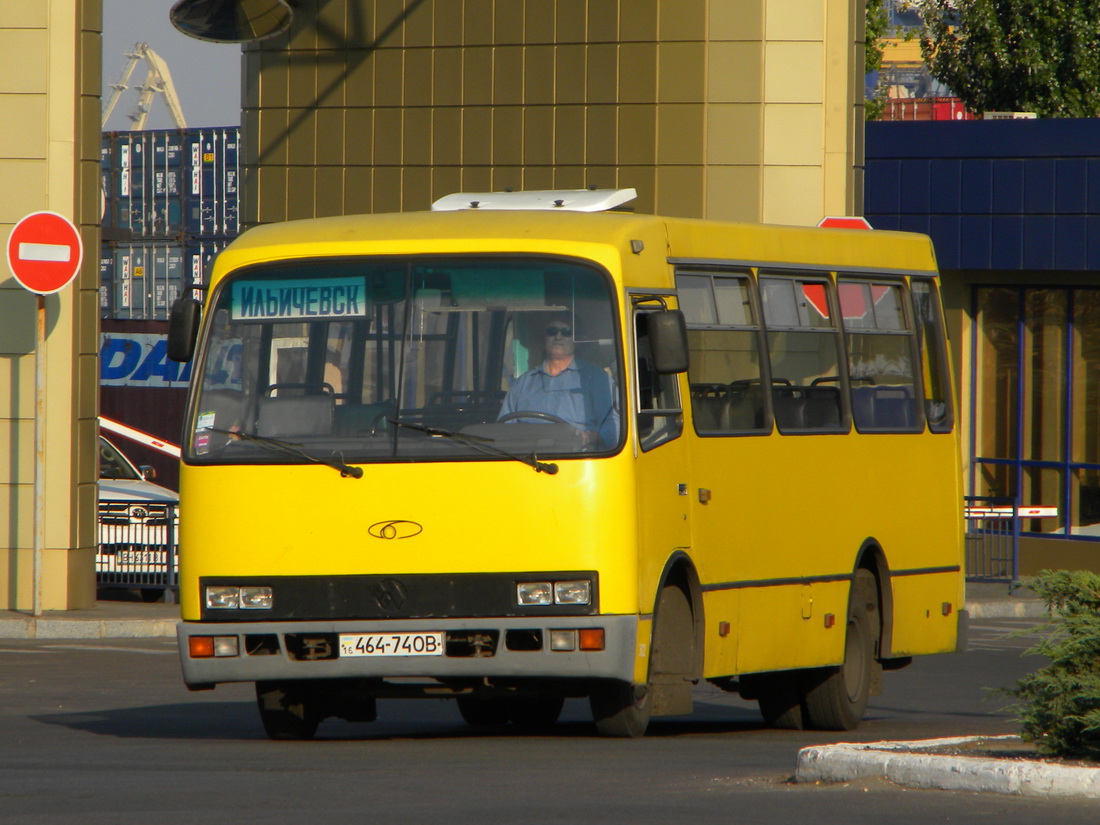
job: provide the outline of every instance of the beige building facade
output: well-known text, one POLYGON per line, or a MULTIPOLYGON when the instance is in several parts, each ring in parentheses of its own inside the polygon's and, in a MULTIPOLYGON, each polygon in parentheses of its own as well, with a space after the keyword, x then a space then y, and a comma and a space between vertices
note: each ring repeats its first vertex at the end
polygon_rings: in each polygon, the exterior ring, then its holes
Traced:
POLYGON ((37 333, 37 298, 17 284, 5 264, 0 275, 0 609, 70 609, 94 604, 94 556, 96 539, 98 290, 100 53, 102 12, 100 0, 0 0, 0 231, 6 241, 15 223, 29 213, 46 210, 65 215, 80 228, 85 254, 78 279, 58 293, 46 297, 45 455, 43 461, 44 506, 39 575, 35 576, 35 432, 37 333), (41 581, 40 598, 35 595, 35 580, 41 581))
POLYGON ((288 33, 244 48, 245 222, 249 224, 338 214, 426 209, 435 198, 456 191, 634 186, 638 211, 693 217, 813 225, 826 215, 858 214, 861 209, 863 38, 863 4, 845 0, 302 0, 288 33))

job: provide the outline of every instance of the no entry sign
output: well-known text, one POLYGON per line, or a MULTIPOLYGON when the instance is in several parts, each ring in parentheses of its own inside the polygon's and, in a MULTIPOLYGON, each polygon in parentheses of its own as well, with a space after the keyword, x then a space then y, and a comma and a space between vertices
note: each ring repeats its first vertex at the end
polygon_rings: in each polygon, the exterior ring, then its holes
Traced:
POLYGON ((824 218, 819 222, 818 227, 825 228, 836 228, 849 229, 868 230, 872 229, 870 223, 863 216, 829 216, 824 218))
POLYGON ((42 295, 56 293, 70 283, 79 271, 82 262, 83 246, 79 232, 71 221, 57 213, 43 211, 30 214, 19 221, 12 231, 7 244, 7 260, 9 268, 19 283, 29 291, 42 295))

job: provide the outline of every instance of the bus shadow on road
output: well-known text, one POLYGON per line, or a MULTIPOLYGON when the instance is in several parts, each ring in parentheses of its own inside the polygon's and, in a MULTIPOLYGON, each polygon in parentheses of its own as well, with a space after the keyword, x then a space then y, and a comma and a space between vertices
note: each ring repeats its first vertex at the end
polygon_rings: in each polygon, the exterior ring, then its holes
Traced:
MULTIPOLYGON (((227 701, 207 701, 100 710, 40 714, 30 717, 38 722, 107 737, 173 740, 266 740, 253 701, 227 701)), ((321 723, 315 739, 326 741, 358 740, 427 739, 480 740, 540 737, 555 739, 599 738, 584 701, 571 699, 561 720, 551 727, 525 728, 508 725, 497 727, 473 727, 462 722, 454 703, 446 701, 394 700, 380 702, 377 722, 361 724, 331 718, 321 723)), ((765 729, 761 718, 752 710, 697 702, 694 715, 653 719, 646 735, 654 738, 751 732, 765 729)))

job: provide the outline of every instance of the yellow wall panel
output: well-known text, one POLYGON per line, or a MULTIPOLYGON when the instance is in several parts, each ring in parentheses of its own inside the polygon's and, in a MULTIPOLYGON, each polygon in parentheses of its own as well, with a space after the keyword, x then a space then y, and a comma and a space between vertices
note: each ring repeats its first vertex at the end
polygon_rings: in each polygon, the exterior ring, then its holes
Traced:
POLYGON ((486 105, 482 107, 464 107, 463 112, 462 135, 462 165, 482 165, 489 166, 492 162, 492 109, 486 105))
POLYGON ((810 41, 819 39, 824 23, 824 8, 826 4, 818 0, 764 0, 765 8, 765 28, 764 35, 767 40, 806 40, 810 41))
POLYGON ((554 163, 559 166, 582 165, 585 161, 585 131, 586 121, 584 108, 580 106, 558 106, 555 111, 555 144, 554 163))
POLYGON ((764 81, 764 97, 770 103, 821 103, 824 99, 824 65, 822 44, 818 42, 781 42, 765 44, 765 64, 767 68, 764 81))
POLYGON ((523 102, 524 86, 524 49, 520 46, 503 46, 494 50, 493 69, 493 103, 498 106, 509 106, 518 105, 523 102))
POLYGON ((821 163, 822 131, 820 106, 795 104, 785 105, 768 104, 764 108, 764 161, 766 165, 795 165, 816 166, 821 163))
POLYGON ((656 101, 657 87, 657 45, 652 43, 625 43, 619 47, 619 102, 624 103, 652 103, 656 101))
POLYGON ((618 138, 617 109, 613 106, 591 106, 586 108, 585 141, 585 161, 587 165, 614 166, 618 161, 618 138))
POLYGON ((587 0, 557 0, 552 4, 555 14, 555 40, 560 43, 580 43, 586 40, 586 10, 587 0))
POLYGON ((462 137, 462 110, 456 107, 442 109, 438 108, 433 110, 432 132, 431 137, 433 150, 432 161, 436 166, 459 165, 461 161, 462 137))
POLYGON ((619 107, 618 155, 620 164, 628 165, 635 164, 641 165, 654 163, 656 152, 657 105, 635 105, 619 107))
POLYGON ((761 186, 761 168, 755 164, 744 166, 708 166, 706 172, 706 212, 712 219, 751 222, 758 222, 761 218, 759 208, 759 197, 761 186))
POLYGON ((700 164, 703 157, 705 135, 704 108, 701 104, 665 104, 657 107, 658 121, 658 144, 657 161, 659 165, 677 165, 700 164))
POLYGON ((763 130, 763 107, 755 104, 714 104, 706 108, 707 150, 707 163, 721 165, 728 164, 759 165, 763 158, 762 136, 763 130))
POLYGON ((706 36, 707 9, 710 4, 707 0, 662 0, 659 7, 658 26, 658 36, 663 41, 703 40, 706 36))
POLYGON ((522 163, 523 131, 523 110, 518 107, 504 107, 493 110, 492 163, 499 166, 517 166, 522 163))
POLYGON ((657 37, 658 5, 658 0, 631 0, 619 3, 619 37, 622 42, 639 41, 656 41, 657 37))
POLYGON ((701 41, 687 43, 663 43, 659 48, 658 103, 702 103, 706 97, 706 47, 701 41))
POLYGON ((709 44, 707 55, 708 102, 756 103, 764 100, 764 82, 763 67, 764 51, 762 42, 718 42, 709 44))

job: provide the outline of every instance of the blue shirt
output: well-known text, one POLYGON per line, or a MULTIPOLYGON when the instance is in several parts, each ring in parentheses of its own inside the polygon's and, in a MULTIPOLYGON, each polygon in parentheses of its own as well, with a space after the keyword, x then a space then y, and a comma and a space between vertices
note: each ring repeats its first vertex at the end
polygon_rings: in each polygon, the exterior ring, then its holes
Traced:
POLYGON ((519 411, 535 411, 557 416, 579 430, 599 433, 599 448, 609 448, 617 442, 619 431, 619 413, 616 407, 614 382, 609 374, 601 369, 575 359, 556 376, 548 374, 545 363, 518 377, 509 390, 501 408, 500 417, 519 411))

